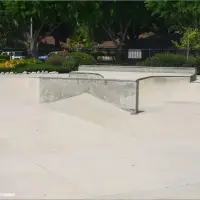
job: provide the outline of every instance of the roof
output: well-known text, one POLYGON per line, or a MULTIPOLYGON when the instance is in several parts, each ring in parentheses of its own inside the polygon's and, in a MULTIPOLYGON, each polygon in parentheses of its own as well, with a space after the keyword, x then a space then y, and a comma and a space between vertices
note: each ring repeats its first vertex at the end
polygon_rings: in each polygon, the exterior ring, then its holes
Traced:
POLYGON ((118 46, 117 42, 111 41, 105 41, 101 44, 93 46, 95 47, 93 48, 117 48, 118 46))

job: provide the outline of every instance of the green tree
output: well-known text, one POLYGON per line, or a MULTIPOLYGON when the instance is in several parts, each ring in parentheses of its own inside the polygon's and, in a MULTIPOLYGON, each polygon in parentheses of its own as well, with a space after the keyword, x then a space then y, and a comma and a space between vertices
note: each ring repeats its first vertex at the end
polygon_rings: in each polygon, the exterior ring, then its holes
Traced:
POLYGON ((200 49, 200 30, 196 28, 194 29, 188 28, 190 29, 186 29, 181 39, 180 43, 179 45, 177 41, 173 41, 174 44, 176 48, 183 49, 187 49, 187 58, 189 58, 190 50, 199 49, 200 49))
POLYGON ((142 26, 147 24, 148 16, 147 10, 143 1, 127 1, 123 2, 117 1, 91 1, 89 2, 85 2, 79 5, 79 23, 84 22, 87 26, 91 36, 94 38, 98 34, 103 41, 103 36, 105 35, 107 39, 114 41, 119 38, 119 43, 122 44, 130 37, 130 35, 135 33, 138 28, 142 26))
POLYGON ((37 1, 39 0, 31 1, 19 1, 15 0, 13 1, 9 1, 3 0, 3 4, 5 8, 5 13, 17 21, 18 35, 19 36, 17 41, 23 44, 32 56, 36 56, 38 50, 39 40, 39 36, 44 30, 50 34, 61 24, 65 21, 70 19, 70 17, 76 14, 73 9, 75 4, 73 2, 55 1, 49 1, 51 2, 43 1, 37 1), (30 27, 31 23, 33 28, 31 32, 30 27))
POLYGON ((186 27, 187 28, 195 28, 199 26, 200 22, 200 1, 194 0, 196 1, 181 1, 183 0, 175 1, 169 1, 165 0, 161 1, 152 1, 148 0, 146 3, 147 8, 152 12, 152 15, 157 16, 163 18, 167 20, 171 30, 175 30, 178 32, 183 33, 186 27))
POLYGON ((87 26, 83 24, 76 27, 75 32, 72 38, 69 43, 70 47, 71 50, 76 51, 77 51, 83 48, 90 49, 93 47, 94 43, 91 38, 90 33, 87 26))
POLYGON ((5 48, 10 45, 9 43, 12 37, 13 37, 13 33, 14 33, 17 27, 17 22, 11 15, 7 13, 4 5, 2 1, 0 1, 0 48, 5 48))
POLYGON ((200 30, 196 28, 194 29, 188 28, 190 29, 186 29, 181 39, 180 44, 179 44, 176 42, 174 42, 175 46, 180 49, 187 49, 185 48, 194 49, 200 49, 200 30))

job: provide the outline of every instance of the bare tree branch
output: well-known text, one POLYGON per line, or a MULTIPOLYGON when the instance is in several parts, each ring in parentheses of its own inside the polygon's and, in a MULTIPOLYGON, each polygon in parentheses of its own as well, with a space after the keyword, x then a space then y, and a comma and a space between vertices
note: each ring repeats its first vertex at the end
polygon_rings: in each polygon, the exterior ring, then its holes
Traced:
POLYGON ((52 29, 49 33, 49 36, 52 32, 53 34, 53 31, 57 29, 63 22, 60 23, 52 29))
POLYGON ((120 36, 123 43, 123 26, 121 21, 120 23, 120 36), (122 37, 121 38, 121 36, 122 36, 122 37))
POLYGON ((132 21, 133 20, 129 20, 129 21, 126 26, 125 29, 122 39, 123 43, 124 42, 128 29, 132 21))
POLYGON ((45 24, 47 18, 48 17, 44 18, 40 26, 37 30, 36 32, 35 30, 34 36, 34 40, 38 40, 37 39, 41 31, 45 24))
POLYGON ((113 38, 112 33, 108 30, 110 29, 107 29, 102 23, 101 25, 103 28, 107 33, 111 39, 113 41, 114 41, 113 38))

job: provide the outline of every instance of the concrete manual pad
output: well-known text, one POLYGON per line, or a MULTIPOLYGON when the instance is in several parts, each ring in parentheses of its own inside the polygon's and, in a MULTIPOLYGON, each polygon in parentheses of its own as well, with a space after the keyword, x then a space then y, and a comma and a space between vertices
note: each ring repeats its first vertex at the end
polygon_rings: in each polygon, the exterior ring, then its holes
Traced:
MULTIPOLYGON (((39 104, 29 101, 33 96, 30 89, 36 83, 23 82, 19 79, 5 80, 1 79, 0 94, 0 185, 0 199, 5 199, 4 195, 11 193, 15 196, 6 199, 139 199, 196 199, 200 198, 200 142, 199 128, 200 102, 199 83, 182 82, 175 88, 175 92, 167 99, 156 98, 158 94, 154 93, 154 98, 149 98, 148 111, 137 115, 132 115, 88 94, 82 94, 78 96, 47 104, 39 104), (26 102, 20 101, 27 96, 26 102), (158 103, 162 99, 162 104, 158 103)), ((167 91, 172 90, 174 84, 165 87, 167 91)))
POLYGON ((153 76, 164 76, 168 77, 173 76, 183 76, 188 77, 188 74, 184 73, 159 73, 141 72, 143 73, 137 72, 121 72, 105 71, 79 71, 81 74, 81 72, 88 73, 96 73, 101 75, 106 79, 113 79, 130 80, 136 80, 144 77, 153 76))

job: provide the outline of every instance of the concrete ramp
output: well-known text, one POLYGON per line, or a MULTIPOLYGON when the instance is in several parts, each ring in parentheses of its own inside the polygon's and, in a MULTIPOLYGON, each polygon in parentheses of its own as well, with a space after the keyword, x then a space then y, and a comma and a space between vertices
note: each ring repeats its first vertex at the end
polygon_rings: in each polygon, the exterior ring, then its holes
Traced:
POLYGON ((17 76, 11 76, 13 77, 6 76, 2 76, 0 79, 0 94, 1 92, 0 101, 2 103, 10 103, 27 104, 38 104, 39 102, 39 79, 37 78, 32 78, 17 76))
POLYGON ((106 79, 102 79, 72 78, 64 78, 66 79, 58 78, 40 78, 40 103, 54 102, 60 100, 65 99, 86 93, 87 93, 95 97, 112 104, 122 109, 129 110, 131 112, 135 112, 136 108, 136 82, 131 80, 124 80, 106 79))
POLYGON ((90 122, 94 124, 97 124, 101 126, 105 126, 109 124, 111 121, 116 120, 120 117, 122 120, 131 115, 129 113, 121 109, 116 108, 116 107, 111 104, 101 100, 89 94, 85 93, 71 98, 61 100, 56 102, 45 104, 45 107, 49 108, 58 112, 64 113, 68 115, 77 117, 80 119, 90 122))
POLYGON ((147 111, 154 108, 159 107, 166 103, 170 101, 184 100, 184 99, 187 95, 187 93, 191 90, 189 89, 192 83, 190 83, 190 77, 158 77, 154 76, 156 77, 150 77, 144 78, 139 80, 139 110, 146 111, 147 111))

